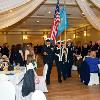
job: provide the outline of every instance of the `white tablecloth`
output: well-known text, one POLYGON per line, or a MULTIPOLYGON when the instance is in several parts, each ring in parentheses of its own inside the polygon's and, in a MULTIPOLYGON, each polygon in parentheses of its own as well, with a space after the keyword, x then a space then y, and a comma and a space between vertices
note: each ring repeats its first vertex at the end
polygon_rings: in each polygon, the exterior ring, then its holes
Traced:
MULTIPOLYGON (((15 85, 16 91, 16 100, 26 100, 26 99, 22 97, 22 93, 21 93, 23 81, 20 80, 24 79, 23 78, 25 73, 26 72, 25 67, 21 67, 21 69, 20 70, 12 71, 1 71, 0 74, 4 73, 5 74, 8 76, 9 80, 10 81, 15 85), (20 82, 21 81, 21 83, 18 82, 20 82), (18 84, 18 83, 19 83, 19 84, 18 84)), ((36 90, 40 90, 44 92, 48 92, 45 81, 45 78, 43 76, 39 76, 40 82, 39 84, 36 84, 36 88, 35 86, 36 90)), ((30 98, 30 94, 29 97, 27 98, 30 98)))
POLYGON ((21 67, 20 70, 12 71, 0 71, 0 74, 6 74, 8 77, 9 81, 10 81, 14 84, 16 91, 16 100, 22 100, 21 97, 21 93, 22 81, 21 84, 17 84, 23 79, 25 72, 26 72, 25 67, 21 67))
POLYGON ((6 74, 8 76, 9 80, 10 81, 15 85, 19 83, 24 76, 25 72, 25 67, 21 68, 19 70, 13 71, 0 71, 0 74, 6 74))

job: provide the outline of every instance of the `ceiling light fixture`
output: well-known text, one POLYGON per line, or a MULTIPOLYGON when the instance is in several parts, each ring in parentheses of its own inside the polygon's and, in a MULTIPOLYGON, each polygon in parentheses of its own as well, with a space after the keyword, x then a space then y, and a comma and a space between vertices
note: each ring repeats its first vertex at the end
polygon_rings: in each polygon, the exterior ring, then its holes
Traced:
POLYGON ((23 40, 27 40, 28 38, 28 36, 27 35, 23 35, 23 40))
POLYGON ((76 35, 74 33, 73 36, 74 40, 76 37, 76 35))
POLYGON ((38 23, 39 23, 39 21, 35 21, 38 23))
POLYGON ((48 37, 47 36, 46 34, 43 36, 44 40, 48 37))
POLYGON ((51 11, 50 11, 47 13, 51 14, 51 11))
POLYGON ((13 10, 9 10, 10 13, 14 11, 13 10))
POLYGON ((84 15, 84 13, 81 14, 84 15))
POLYGON ((85 30, 84 32, 84 37, 88 36, 87 35, 87 32, 85 30))

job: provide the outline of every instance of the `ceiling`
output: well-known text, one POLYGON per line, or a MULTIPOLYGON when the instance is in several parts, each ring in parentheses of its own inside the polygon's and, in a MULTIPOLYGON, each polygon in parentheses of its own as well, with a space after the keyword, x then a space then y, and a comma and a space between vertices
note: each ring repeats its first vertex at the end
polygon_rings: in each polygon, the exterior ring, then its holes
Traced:
MULTIPOLYGON (((50 30, 50 29, 52 25, 54 13, 57 0, 47 0, 42 4, 34 11, 28 16, 20 22, 16 24, 12 27, 5 30, 18 30, 23 31, 21 30, 30 31, 37 31, 46 30, 50 30), (38 21, 40 22, 37 22, 38 21)), ((68 16, 69 26, 68 30, 70 31, 71 29, 71 31, 87 25, 89 25, 89 23, 85 17, 86 16, 82 15, 82 12, 78 6, 75 0, 65 0, 66 2, 65 3, 67 14, 68 16)), ((89 2, 91 7, 94 11, 97 16, 100 17, 100 9, 98 9, 94 6, 93 6, 91 2, 89 2)), ((64 4, 64 0, 61 0, 60 1, 60 7, 61 9, 64 4)))

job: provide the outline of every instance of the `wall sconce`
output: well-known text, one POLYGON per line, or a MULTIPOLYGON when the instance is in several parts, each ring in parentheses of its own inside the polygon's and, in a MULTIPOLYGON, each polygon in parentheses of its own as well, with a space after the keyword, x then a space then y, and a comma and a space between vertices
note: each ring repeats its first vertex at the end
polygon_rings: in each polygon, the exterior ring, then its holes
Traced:
POLYGON ((76 37, 75 33, 73 36, 74 40, 76 37))
POLYGON ((45 33, 43 37, 45 40, 47 37, 47 35, 45 33))
POLYGON ((88 36, 87 35, 87 32, 85 30, 84 32, 84 37, 88 36))
POLYGON ((28 36, 27 35, 23 35, 23 40, 27 40, 28 38, 28 36))

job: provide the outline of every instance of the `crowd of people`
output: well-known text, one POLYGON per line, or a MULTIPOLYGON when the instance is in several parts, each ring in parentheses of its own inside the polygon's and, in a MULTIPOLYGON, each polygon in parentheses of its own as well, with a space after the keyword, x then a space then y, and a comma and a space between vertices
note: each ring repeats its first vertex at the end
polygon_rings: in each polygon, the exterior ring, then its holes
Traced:
POLYGON ((15 45, 12 45, 11 49, 10 50, 7 44, 7 43, 2 46, 0 46, 0 52, 1 58, 4 54, 5 55, 9 58, 9 62, 13 65, 15 64, 15 65, 19 64, 21 66, 26 66, 27 64, 27 56, 30 55, 28 54, 33 55, 33 60, 37 62, 37 54, 42 55, 43 57, 43 63, 48 65, 48 68, 46 78, 46 82, 48 86, 50 83, 50 76, 52 69, 53 64, 55 63, 57 69, 58 77, 58 82, 61 83, 62 83, 62 78, 63 76, 63 80, 67 80, 66 79, 71 77, 72 76, 71 72, 72 70, 72 66, 75 65, 77 66, 78 73, 80 76, 81 82, 88 84, 90 80, 90 73, 99 73, 99 69, 98 67, 100 56, 100 44, 99 42, 97 43, 91 41, 87 43, 85 43, 81 46, 80 44, 75 45, 72 41, 73 40, 67 40, 67 42, 66 43, 63 39, 62 41, 60 40, 54 45, 51 39, 49 38, 47 38, 45 42, 45 45, 41 46, 37 46, 39 45, 33 47, 31 42, 24 45, 19 44, 15 45), (88 67, 87 68, 85 67, 84 69, 84 62, 87 63, 88 67), (87 71, 87 75, 86 73, 87 71))
MULTIPOLYGON (((63 76, 63 80, 67 80, 66 79, 71 77, 72 75, 71 73, 73 64, 77 66, 78 72, 80 76, 81 82, 82 82, 87 85, 88 85, 89 81, 91 80, 90 73, 98 74, 99 72, 98 64, 100 63, 99 61, 100 57, 100 43, 95 43, 91 41, 88 43, 84 43, 83 46, 82 46, 78 44, 79 45, 74 45, 71 40, 69 40, 65 43, 64 39, 62 42, 61 40, 57 41, 56 45, 52 45, 52 43, 50 39, 48 39, 46 40, 46 44, 43 48, 43 52, 42 50, 44 57, 43 55, 44 64, 48 64, 48 68, 46 80, 47 84, 50 84, 50 76, 54 60, 57 68, 58 76, 58 82, 61 83, 62 83, 62 78, 63 76), (88 70, 87 69, 86 67, 85 68, 81 66, 85 66, 83 63, 83 62, 87 63, 88 67, 89 65, 88 70), (86 73, 85 73, 86 71, 88 72, 86 73)), ((96 84, 98 83, 99 85, 99 81, 96 84)), ((99 77, 97 78, 99 79, 99 77)))
MULTIPOLYGON (((11 63, 12 65, 15 64, 15 65, 20 64, 20 66, 22 66, 26 65, 27 57, 28 54, 32 54, 34 56, 33 59, 36 59, 36 56, 34 51, 37 50, 33 48, 32 43, 23 44, 23 45, 20 44, 12 45, 10 49, 7 43, 4 44, 2 45, 4 46, 0 46, 0 57, 1 59, 3 55, 4 55, 9 58, 10 65, 11 63)), ((37 51, 36 52, 37 54, 37 51)))

